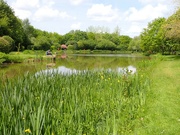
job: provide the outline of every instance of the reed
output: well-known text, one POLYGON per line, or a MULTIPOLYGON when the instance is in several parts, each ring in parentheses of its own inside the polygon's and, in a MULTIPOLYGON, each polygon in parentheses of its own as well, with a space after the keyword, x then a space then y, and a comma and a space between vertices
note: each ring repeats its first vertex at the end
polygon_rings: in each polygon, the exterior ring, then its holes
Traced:
MULTIPOLYGON (((0 85, 0 109, 0 133, 4 135, 23 134, 43 135, 82 134, 96 134, 100 135, 121 134, 127 134, 133 132, 136 120, 141 118, 142 109, 146 99, 146 95, 149 85, 149 79, 147 75, 140 70, 139 72, 132 75, 128 70, 123 74, 117 74, 116 72, 102 71, 92 71, 80 72, 75 74, 65 75, 54 72, 50 74, 32 75, 28 74, 16 80, 8 80, 4 83, 0 85)), ((146 66, 144 62, 143 66, 146 66)))

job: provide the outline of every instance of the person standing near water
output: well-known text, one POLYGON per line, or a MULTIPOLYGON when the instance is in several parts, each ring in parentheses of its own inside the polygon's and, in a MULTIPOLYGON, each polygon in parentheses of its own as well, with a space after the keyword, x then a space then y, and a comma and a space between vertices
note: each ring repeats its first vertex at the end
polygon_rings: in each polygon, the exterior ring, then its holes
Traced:
POLYGON ((46 55, 52 55, 52 53, 49 49, 46 53, 46 55))

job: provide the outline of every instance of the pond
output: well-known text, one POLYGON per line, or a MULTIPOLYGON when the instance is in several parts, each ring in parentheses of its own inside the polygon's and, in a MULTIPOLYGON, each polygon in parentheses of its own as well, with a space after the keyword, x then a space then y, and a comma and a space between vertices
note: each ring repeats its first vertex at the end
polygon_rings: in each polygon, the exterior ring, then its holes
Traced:
POLYGON ((137 62, 142 60, 147 59, 147 57, 128 54, 73 54, 69 55, 63 54, 65 55, 58 56, 55 61, 47 60, 43 62, 27 62, 19 64, 15 64, 5 65, 4 66, 0 68, 0 73, 7 76, 8 77, 14 77, 22 75, 27 72, 35 73, 42 72, 51 72, 55 70, 59 73, 64 73, 62 74, 71 73, 75 73, 80 71, 93 70, 104 70, 122 72, 124 68, 132 71, 132 73, 136 72, 136 68, 137 62))

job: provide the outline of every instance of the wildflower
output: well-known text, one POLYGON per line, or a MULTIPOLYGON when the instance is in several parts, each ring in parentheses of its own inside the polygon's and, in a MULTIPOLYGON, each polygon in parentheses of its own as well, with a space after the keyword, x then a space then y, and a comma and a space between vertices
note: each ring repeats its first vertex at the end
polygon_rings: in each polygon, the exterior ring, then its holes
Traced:
POLYGON ((101 80, 102 79, 105 77, 101 76, 101 80))
POLYGON ((120 81, 121 80, 118 80, 118 84, 120 81))
POLYGON ((29 128, 25 130, 25 133, 31 133, 31 130, 29 128))

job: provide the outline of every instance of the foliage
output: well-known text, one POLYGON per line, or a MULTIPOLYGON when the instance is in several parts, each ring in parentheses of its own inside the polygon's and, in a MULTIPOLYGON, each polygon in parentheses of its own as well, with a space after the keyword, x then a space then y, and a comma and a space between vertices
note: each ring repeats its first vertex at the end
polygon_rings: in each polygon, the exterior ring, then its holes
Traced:
POLYGON ((1 52, 3 52, 8 53, 9 51, 10 46, 7 40, 6 40, 2 37, 0 37, 0 48, 1 52))
POLYGON ((96 45, 96 41, 95 41, 91 39, 87 40, 82 40, 78 41, 78 49, 80 49, 85 50, 83 49, 88 50, 86 49, 94 50, 96 45))
POLYGON ((50 45, 50 40, 45 37, 47 36, 39 36, 35 39, 34 44, 34 49, 37 50, 44 50, 45 51, 50 49, 51 43, 50 45))
POLYGON ((152 21, 152 22, 148 24, 148 27, 144 29, 140 36, 141 38, 141 49, 146 52, 148 52, 148 51, 152 53, 152 52, 156 52, 160 51, 160 47, 163 43, 162 34, 159 34, 161 30, 161 27, 165 21, 165 18, 158 18, 152 21), (160 39, 162 40, 159 40, 160 39))
POLYGON ((140 45, 141 40, 139 36, 135 37, 130 41, 128 48, 128 50, 135 51, 140 51, 141 50, 140 45))
POLYGON ((119 37, 120 43, 118 47, 120 50, 127 50, 128 48, 128 46, 131 40, 132 40, 129 36, 123 35, 122 35, 119 37))
POLYGON ((0 53, 0 64, 1 64, 7 60, 4 58, 6 58, 6 54, 1 52, 0 53))
POLYGON ((14 50, 15 46, 15 42, 14 41, 11 37, 7 36, 3 36, 3 37, 7 42, 8 40, 8 43, 10 47, 9 48, 9 52, 14 50))
POLYGON ((1 0, 0 3, 0 27, 1 25, 0 30, 0 36, 8 35, 10 37, 14 40, 16 45, 20 43, 24 43, 23 42, 25 35, 20 21, 14 14, 14 12, 8 5, 5 1, 1 0))
POLYGON ((166 39, 166 43, 165 45, 166 49, 169 53, 172 52, 179 50, 180 50, 180 9, 178 9, 173 15, 168 18, 166 22, 163 26, 163 30, 165 41, 166 39))
POLYGON ((103 39, 99 41, 95 48, 95 49, 102 50, 115 50, 116 49, 116 45, 112 42, 108 40, 104 39, 103 39))

